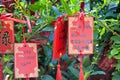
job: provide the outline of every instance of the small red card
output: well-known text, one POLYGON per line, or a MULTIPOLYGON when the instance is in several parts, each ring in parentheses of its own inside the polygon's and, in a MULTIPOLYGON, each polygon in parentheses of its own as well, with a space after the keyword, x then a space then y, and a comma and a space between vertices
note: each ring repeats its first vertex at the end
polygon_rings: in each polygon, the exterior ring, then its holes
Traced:
POLYGON ((28 77, 29 78, 34 77, 38 77, 38 67, 37 52, 37 45, 34 43, 25 43, 27 44, 21 43, 15 43, 14 46, 14 51, 15 57, 14 55, 15 61, 15 78, 24 78, 28 77))
POLYGON ((53 42, 54 40, 53 47, 53 59, 58 59, 63 55, 66 53, 66 48, 67 34, 68 22, 64 21, 60 22, 58 22, 56 26, 54 28, 54 38, 53 42))
POLYGON ((68 23, 68 27, 69 25, 68 30, 68 34, 69 48, 69 54, 80 54, 80 52, 81 50, 83 54, 93 54, 93 25, 94 25, 93 21, 93 17, 84 17, 84 25, 82 19, 80 19, 78 23, 77 22, 78 18, 78 16, 71 16, 70 18, 69 16, 68 23), (80 25, 76 25, 74 24, 76 23, 80 25))
POLYGON ((4 54, 7 53, 13 53, 13 49, 14 37, 14 22, 9 20, 5 20, 3 21, 4 20, 1 21, 2 25, 2 29, 0 29, 0 53, 4 54))

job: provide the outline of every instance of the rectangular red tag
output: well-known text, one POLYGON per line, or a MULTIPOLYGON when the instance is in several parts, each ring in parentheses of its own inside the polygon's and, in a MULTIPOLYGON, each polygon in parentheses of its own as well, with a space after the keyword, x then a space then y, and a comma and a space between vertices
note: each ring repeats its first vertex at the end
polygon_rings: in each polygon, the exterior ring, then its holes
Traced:
POLYGON ((61 23, 61 22, 57 24, 54 28, 54 38, 53 42, 54 40, 53 45, 53 59, 58 59, 63 55, 66 53, 66 48, 67 34, 68 22, 64 21, 61 23))
POLYGON ((3 21, 2 19, 1 23, 2 25, 2 29, 0 29, 0 53, 4 54, 7 53, 13 53, 13 49, 14 37, 14 22, 9 20, 5 20, 3 21))
POLYGON ((38 77, 38 67, 37 52, 37 45, 34 43, 25 43, 27 44, 21 43, 15 43, 14 46, 14 53, 15 57, 14 55, 15 63, 15 78, 24 78, 28 77, 29 78, 34 77, 38 77))
POLYGON ((69 54, 80 54, 80 52, 81 50, 83 54, 93 54, 93 28, 94 24, 93 21, 93 17, 85 17, 84 20, 85 20, 83 25, 83 21, 81 20, 80 19, 79 25, 75 25, 76 20, 77 22, 78 16, 71 16, 70 18, 69 16, 68 23, 68 27, 69 25, 68 30, 68 41, 69 45, 68 43, 69 47, 69 54), (84 24, 84 28, 83 26, 84 24))

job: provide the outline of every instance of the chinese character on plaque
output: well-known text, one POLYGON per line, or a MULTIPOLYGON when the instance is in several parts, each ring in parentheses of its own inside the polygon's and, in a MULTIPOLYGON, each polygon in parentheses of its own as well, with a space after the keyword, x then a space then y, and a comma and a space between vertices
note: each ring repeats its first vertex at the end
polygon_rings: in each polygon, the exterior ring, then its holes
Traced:
POLYGON ((2 28, 0 30, 0 53, 4 54, 7 53, 13 53, 13 49, 14 37, 14 22, 10 20, 3 20, 5 21, 1 21, 2 28))

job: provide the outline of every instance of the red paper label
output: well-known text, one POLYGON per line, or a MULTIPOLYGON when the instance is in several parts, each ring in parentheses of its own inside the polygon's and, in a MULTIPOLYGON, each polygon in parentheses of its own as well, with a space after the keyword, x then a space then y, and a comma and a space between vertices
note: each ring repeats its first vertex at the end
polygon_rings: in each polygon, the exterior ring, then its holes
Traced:
POLYGON ((66 52, 66 47, 67 33, 67 25, 68 27, 67 22, 63 21, 58 23, 57 24, 54 29, 54 41, 53 45, 54 43, 53 48, 53 59, 59 59, 60 57, 61 56, 65 54, 66 52))
POLYGON ((4 54, 5 53, 13 53, 13 49, 14 37, 14 22, 13 21, 9 21, 5 20, 5 21, 2 20, 1 24, 2 22, 2 29, 0 31, 0 53, 4 54))
POLYGON ((80 54, 80 52, 81 50, 83 54, 92 54, 93 52, 93 17, 85 17, 84 21, 84 25, 82 19, 79 21, 79 25, 78 25, 74 24, 77 23, 78 24, 77 19, 78 21, 78 17, 77 16, 76 16, 69 17, 69 21, 68 19, 69 22, 68 27, 69 25, 68 31, 69 29, 68 36, 69 40, 68 38, 69 42, 69 54, 80 54))
POLYGON ((38 67, 37 52, 37 45, 34 43, 25 43, 27 44, 21 43, 15 43, 14 46, 14 50, 15 58, 14 56, 15 60, 15 78, 24 78, 29 77, 27 78, 34 77, 38 77, 38 67))
POLYGON ((0 63, 0 80, 3 80, 3 76, 2 67, 2 63, 0 63))

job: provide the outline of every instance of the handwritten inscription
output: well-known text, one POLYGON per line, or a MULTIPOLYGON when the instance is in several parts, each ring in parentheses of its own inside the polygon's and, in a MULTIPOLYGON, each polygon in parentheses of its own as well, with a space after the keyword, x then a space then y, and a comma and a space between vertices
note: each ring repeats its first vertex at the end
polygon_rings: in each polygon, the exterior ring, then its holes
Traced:
POLYGON ((37 70, 34 70, 38 68, 37 55, 37 45, 34 43, 25 43, 27 44, 21 43, 17 43, 14 45, 15 49, 15 70, 18 70, 19 68, 19 72, 15 72, 15 77, 18 78, 25 78, 26 77, 26 73, 29 77, 38 77, 38 73, 37 70), (35 75, 29 75, 32 73, 37 74, 35 75), (24 74, 24 76, 19 75, 21 74, 24 74))
POLYGON ((84 27, 83 25, 82 21, 83 23, 82 19, 78 25, 72 24, 76 21, 74 20, 77 20, 77 17, 69 17, 69 30, 68 35, 69 33, 69 40, 68 38, 69 42, 69 54, 79 54, 81 50, 83 53, 84 54, 92 54, 93 52, 93 45, 92 47, 93 43, 93 23, 92 25, 93 21, 93 18, 91 17, 86 17, 84 23, 84 27))
POLYGON ((24 62, 19 63, 22 65, 20 66, 25 66, 23 67, 27 66, 31 65, 31 63, 32 65, 31 60, 35 60, 36 56, 35 58, 35 55, 32 55, 31 50, 27 49, 23 50, 23 53, 19 53, 18 56, 22 58, 23 58, 24 62))

